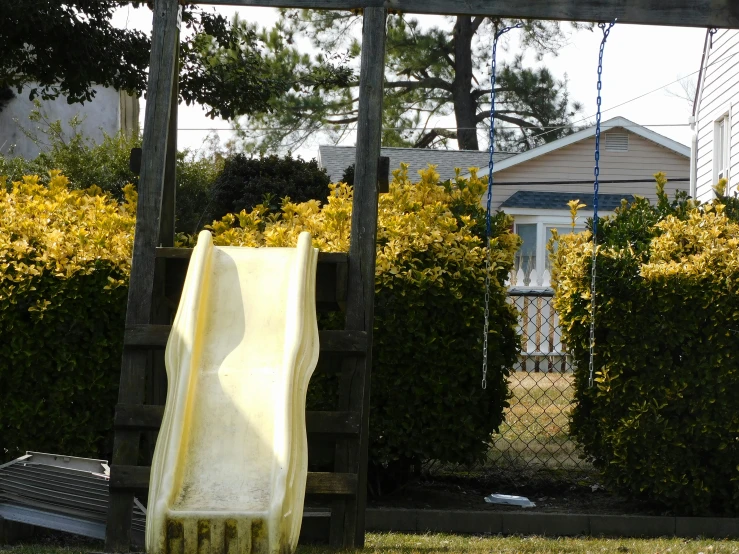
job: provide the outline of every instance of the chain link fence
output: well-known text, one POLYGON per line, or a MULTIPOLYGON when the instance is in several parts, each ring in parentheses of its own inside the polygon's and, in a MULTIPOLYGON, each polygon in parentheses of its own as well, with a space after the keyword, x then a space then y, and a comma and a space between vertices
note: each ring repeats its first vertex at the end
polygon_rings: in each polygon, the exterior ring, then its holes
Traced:
POLYGON ((495 436, 492 451, 516 466, 540 470, 578 470, 589 469, 589 465, 580 456, 580 452, 568 433, 569 415, 573 405, 574 385, 572 361, 562 342, 558 316, 553 305, 553 292, 549 289, 537 290, 512 288, 509 293, 509 301, 514 304, 519 314, 519 331, 521 335, 522 349, 519 360, 509 378, 509 387, 512 394, 504 423, 501 427, 499 435, 495 436))
POLYGON ((574 392, 574 378, 572 361, 562 342, 558 316, 553 307, 553 291, 548 288, 513 288, 509 292, 509 300, 519 312, 519 331, 522 343, 521 355, 509 378, 509 388, 511 393, 504 423, 492 438, 491 448, 485 462, 475 467, 444 467, 434 464, 428 466, 429 473, 437 475, 493 475, 516 474, 520 480, 527 475, 539 479, 570 480, 575 481, 595 471, 582 457, 576 443, 569 437, 569 414, 573 406, 574 392))

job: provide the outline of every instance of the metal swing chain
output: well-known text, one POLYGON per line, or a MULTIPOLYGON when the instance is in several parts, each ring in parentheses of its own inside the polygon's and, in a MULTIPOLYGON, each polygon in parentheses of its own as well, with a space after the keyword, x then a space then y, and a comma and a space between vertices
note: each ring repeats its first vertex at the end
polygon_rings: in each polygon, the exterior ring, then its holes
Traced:
POLYGON ((523 23, 518 23, 512 26, 504 27, 495 34, 493 44, 491 74, 490 80, 491 85, 490 126, 489 133, 489 169, 487 193, 486 226, 486 245, 487 251, 486 255, 485 276, 484 319, 483 356, 481 389, 486 389, 487 380, 488 350, 489 318, 490 284, 491 250, 490 246, 491 232, 491 212, 494 157, 494 132, 495 96, 497 44, 499 37, 511 30, 522 27, 523 23))
POLYGON ((589 373, 588 386, 592 389, 594 382, 595 321, 596 299, 596 266, 597 244, 598 211, 600 143, 601 125, 601 100, 602 78, 603 60, 605 45, 610 32, 617 20, 615 19, 609 24, 599 22, 598 27, 602 30, 603 36, 600 46, 597 76, 597 105, 595 139, 594 195, 593 206, 593 241, 591 275, 590 331, 589 358, 589 373))

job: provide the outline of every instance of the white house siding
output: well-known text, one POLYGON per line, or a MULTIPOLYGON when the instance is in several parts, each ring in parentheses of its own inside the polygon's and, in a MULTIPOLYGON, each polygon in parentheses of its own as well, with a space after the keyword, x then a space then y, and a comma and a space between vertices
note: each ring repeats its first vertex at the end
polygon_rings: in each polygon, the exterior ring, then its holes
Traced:
MULTIPOLYGON (((592 185, 594 162, 595 138, 591 137, 495 173, 493 196, 493 209, 497 209, 503 201, 518 190, 537 190, 555 192, 583 192, 583 197, 594 194, 592 185), (588 180, 587 184, 541 185, 506 185, 507 182, 575 181, 588 180)), ((654 174, 661 171, 665 173, 668 179, 689 179, 689 158, 628 131, 629 147, 627 152, 606 151, 604 147, 605 137, 601 135, 600 179, 605 180, 645 178, 644 182, 620 184, 600 184, 600 193, 619 193, 637 195, 656 200, 654 174)), ((689 183, 685 181, 677 183, 668 183, 666 190, 671 198, 677 189, 688 191, 689 183)), ((623 129, 617 128, 617 132, 622 133, 623 129)))
MULTIPOLYGON (((127 133, 138 132, 138 100, 128 95, 109 88, 95 87, 96 94, 92 102, 68 104, 64 96, 52 101, 41 101, 41 112, 48 121, 61 121, 64 131, 69 135, 71 131, 68 123, 74 116, 78 116, 83 120, 79 128, 83 135, 97 143, 101 141, 104 133, 112 136, 122 129, 127 133)), ((35 106, 28 96, 28 90, 24 89, 12 99, 0 113, 0 154, 10 154, 30 159, 36 157, 40 152, 39 147, 23 133, 21 126, 43 139, 43 135, 34 129, 39 125, 28 120, 29 116, 35 106)))
POLYGON ((739 32, 732 30, 721 30, 714 35, 712 45, 704 62, 704 73, 696 116, 697 124, 696 189, 698 200, 709 201, 713 195, 712 188, 715 183, 714 162, 714 123, 729 110, 731 123, 730 156, 729 174, 731 191, 736 191, 739 187, 739 107, 739 42, 739 32))

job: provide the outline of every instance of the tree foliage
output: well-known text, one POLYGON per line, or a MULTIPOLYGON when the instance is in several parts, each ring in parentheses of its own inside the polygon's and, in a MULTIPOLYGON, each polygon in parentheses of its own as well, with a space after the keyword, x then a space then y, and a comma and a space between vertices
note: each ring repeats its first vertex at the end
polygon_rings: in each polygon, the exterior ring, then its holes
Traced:
MULTIPOLYGON (((423 28, 416 19, 403 15, 390 15, 387 25, 383 144, 387 146, 422 147, 445 147, 456 141, 459 149, 480 149, 479 133, 487 130, 489 111, 491 46, 494 34, 500 29, 515 22, 510 20, 468 16, 446 17, 444 25, 423 28), (439 116, 455 117, 456 129, 444 129, 433 126, 439 116)), ((524 51, 532 51, 539 60, 545 53, 555 53, 567 36, 560 23, 527 20, 517 37, 523 49, 509 62, 499 63, 496 89, 497 119, 506 127, 496 131, 497 146, 510 150, 525 150, 556 139, 573 131, 571 118, 581 107, 569 101, 566 81, 558 80, 545 68, 530 68, 523 65, 524 51)), ((318 88, 310 86, 296 87, 270 101, 270 110, 254 111, 242 133, 249 148, 265 151, 281 146, 296 148, 317 131, 324 131, 330 140, 336 142, 346 137, 357 121, 358 77, 356 73, 353 78, 340 86, 318 88)), ((282 19, 274 28, 260 35, 266 47, 265 60, 277 75, 306 70, 339 58, 342 64, 356 62, 362 48, 356 37, 361 17, 350 12, 283 10, 282 19), (300 41, 309 39, 319 53, 311 58, 300 41)))
MULTIPOLYGON (((111 21, 115 9, 132 3, 124 0, 16 0, 4 3, 0 13, 0 91, 7 86, 20 92, 28 84, 30 98, 52 99, 64 94, 70 103, 91 101, 95 94, 94 85, 102 85, 140 94, 146 90, 150 50, 150 38, 138 30, 114 28, 111 21)), ((331 66, 313 66, 308 73, 273 74, 263 58, 255 31, 239 20, 231 23, 215 12, 189 7, 183 11, 183 39, 180 45, 180 97, 184 102, 206 105, 208 116, 230 118, 238 115, 271 110, 270 98, 283 94, 299 82, 315 83, 317 75, 336 85, 344 80, 344 70, 331 66)))
MULTIPOLYGON (((60 121, 51 121, 41 110, 35 109, 28 118, 37 125, 34 131, 24 130, 35 143, 43 147, 43 152, 33 159, 27 159, 0 154, 0 176, 6 176, 10 182, 21 181, 25 175, 40 175, 39 182, 48 183, 47 176, 51 170, 59 170, 70 180, 69 187, 75 189, 86 189, 94 185, 116 200, 123 200, 125 186, 130 183, 137 186, 139 178, 129 167, 130 149, 141 146, 141 138, 137 136, 129 137, 120 132, 112 136, 104 135, 100 144, 95 144, 90 138, 83 135, 79 127, 80 120, 75 116, 68 122, 71 133, 64 133, 60 121)), ((176 158, 176 231, 194 233, 209 221, 204 216, 204 208, 208 203, 211 187, 223 166, 223 159, 215 152, 209 152, 205 155, 188 150, 178 150, 176 158)))

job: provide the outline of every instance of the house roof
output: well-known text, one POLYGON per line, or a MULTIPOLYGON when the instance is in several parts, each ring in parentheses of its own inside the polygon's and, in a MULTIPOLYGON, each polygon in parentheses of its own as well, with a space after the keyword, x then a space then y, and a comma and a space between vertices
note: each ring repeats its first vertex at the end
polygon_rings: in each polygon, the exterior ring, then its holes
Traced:
MULTIPOLYGON (((409 175, 414 177, 418 175, 418 171, 426 168, 430 164, 437 165, 436 170, 442 180, 455 178, 455 168, 462 170, 462 174, 468 174, 471 167, 488 168, 489 151, 446 150, 382 147, 380 155, 390 157, 390 167, 391 171, 400 167, 401 162, 409 164, 409 175)), ((346 168, 355 163, 355 146, 337 146, 321 145, 319 149, 319 165, 327 170, 332 182, 340 181, 346 168)), ((496 163, 516 155, 508 152, 496 152, 495 159, 496 163)))
MULTIPOLYGON (((579 193, 536 191, 521 190, 514 193, 501 204, 501 208, 555 209, 567 209, 567 202, 577 199, 584 204, 586 208, 592 208, 593 203, 593 199, 592 195, 585 195, 581 192, 579 193)), ((634 198, 632 194, 599 194, 599 209, 605 211, 612 211, 621 205, 621 200, 625 199, 629 202, 633 202, 634 198)))
MULTIPOLYGON (((595 136, 596 127, 593 126, 533 149, 505 159, 495 164, 494 172, 501 171, 581 141, 595 136)), ((690 158, 690 148, 680 143, 635 123, 623 117, 616 117, 601 123, 601 131, 604 132, 613 128, 622 127, 635 134, 653 142, 687 158, 690 158)))

